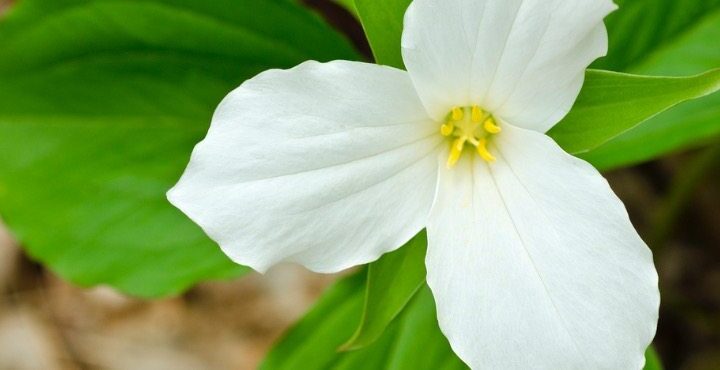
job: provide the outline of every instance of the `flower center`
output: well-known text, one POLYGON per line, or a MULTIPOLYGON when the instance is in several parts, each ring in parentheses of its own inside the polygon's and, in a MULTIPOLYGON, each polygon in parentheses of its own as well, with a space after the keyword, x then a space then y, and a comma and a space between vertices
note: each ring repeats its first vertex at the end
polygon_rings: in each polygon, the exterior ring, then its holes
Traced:
POLYGON ((466 144, 473 145, 482 159, 488 162, 492 162, 496 159, 487 149, 488 141, 492 139, 492 136, 501 132, 501 130, 492 114, 484 111, 478 106, 470 107, 454 107, 447 116, 446 123, 441 126, 440 131, 443 136, 453 138, 451 145, 451 149, 447 163, 448 168, 452 168, 458 161, 466 144))

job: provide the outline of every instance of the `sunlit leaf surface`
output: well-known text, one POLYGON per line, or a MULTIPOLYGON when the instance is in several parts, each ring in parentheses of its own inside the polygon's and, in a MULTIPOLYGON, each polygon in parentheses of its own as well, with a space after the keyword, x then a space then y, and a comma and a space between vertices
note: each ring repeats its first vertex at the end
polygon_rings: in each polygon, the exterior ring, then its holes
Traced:
POLYGON ((236 276, 246 270, 230 262, 201 230, 167 202, 164 194, 180 176, 195 143, 204 136, 214 108, 226 93, 257 72, 273 67, 289 67, 308 59, 352 59, 357 56, 348 43, 318 18, 294 2, 281 0, 225 0, 203 1, 179 0, 128 1, 110 0, 24 0, 14 8, 0 23, 0 213, 30 254, 67 279, 82 285, 108 284, 134 295, 149 296, 173 294, 200 280, 236 276))
MULTIPOLYGON (((720 90, 720 68, 696 76, 686 77, 652 77, 594 70, 588 71, 582 91, 570 113, 547 133, 568 152, 574 154, 585 153, 612 139, 670 108, 685 101, 706 96, 720 90)), ((654 145, 652 141, 642 143, 647 146, 654 145)))
MULTIPOLYGON (((682 104, 669 111, 647 121, 583 156, 600 168, 610 168, 632 164, 652 159, 667 153, 712 142, 720 135, 720 93, 716 93, 711 96, 682 104)), ((629 67, 630 71, 634 73, 657 75, 678 76, 697 74, 720 66, 720 47, 717 42, 720 38, 720 1, 714 1, 714 11, 699 14, 694 20, 672 39, 668 40, 644 58, 629 67)), ((702 1, 672 1, 675 6, 682 8, 705 3, 702 1)), ((684 11, 676 14, 683 15, 684 11)))

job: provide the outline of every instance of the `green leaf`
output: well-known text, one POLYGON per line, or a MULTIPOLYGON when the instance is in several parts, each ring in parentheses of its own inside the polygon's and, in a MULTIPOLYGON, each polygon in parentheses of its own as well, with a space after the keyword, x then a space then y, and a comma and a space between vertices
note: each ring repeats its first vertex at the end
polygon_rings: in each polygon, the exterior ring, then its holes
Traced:
POLYGON ((349 335, 355 327, 362 311, 364 274, 357 274, 342 280, 325 294, 314 308, 273 348, 260 368, 262 370, 294 370, 298 369, 313 370, 357 370, 376 369, 399 370, 439 370, 464 369, 468 368, 453 354, 447 341, 442 335, 437 325, 433 300, 428 288, 423 287, 377 342, 361 350, 346 352, 338 352, 338 347, 342 342, 343 335, 349 335))
MULTIPOLYGON (((386 351, 384 366, 376 367, 397 370, 462 370, 469 369, 453 352, 447 339, 442 333, 438 325, 434 300, 430 290, 427 285, 423 285, 396 323, 378 343, 382 344, 382 340, 388 344, 371 347, 364 351, 356 351, 356 355, 366 352, 379 352, 385 347, 391 349, 386 351)), ((363 369, 360 363, 351 369, 363 369)))
POLYGON ((328 368, 337 361, 338 355, 337 349, 341 346, 344 340, 351 335, 359 319, 363 304, 363 291, 367 273, 361 272, 352 275, 341 280, 328 290, 302 320, 295 324, 274 347, 259 369, 323 369, 328 368))
POLYGON ((355 0, 355 4, 362 24, 371 47, 377 63, 398 68, 404 68, 400 47, 403 24, 403 18, 405 11, 411 2, 411 0, 355 0))
POLYGON ((569 114, 548 132, 567 152, 574 154, 584 153, 627 131, 646 120, 684 101, 701 97, 720 90, 720 68, 700 75, 689 77, 652 77, 624 74, 606 71, 588 71, 580 96, 569 114))
MULTIPOLYGON (((667 153, 689 147, 703 145, 711 142, 720 135, 720 94, 716 94, 701 99, 685 103, 644 123, 582 157, 605 169, 646 161, 667 153)), ((664 75, 689 75, 720 67, 720 48, 715 46, 720 38, 720 9, 704 15, 701 22, 697 23, 637 64, 631 67, 632 71, 638 73, 664 75)), ((690 6, 697 2, 675 2, 679 6, 690 6)))
MULTIPOLYGON (((301 321, 287 333, 283 339, 273 348, 260 368, 262 370, 357 370, 376 369, 399 370, 463 370, 468 368, 453 352, 447 340, 442 334, 438 326, 434 301, 429 288, 424 284, 414 296, 407 306, 389 326, 376 342, 359 350, 348 352, 338 352, 337 348, 340 344, 343 335, 351 333, 356 324, 362 309, 364 274, 357 274, 344 279, 337 283, 301 321)), ((649 367, 659 364, 656 356, 647 358, 646 370, 662 370, 657 367, 649 367)), ((654 355, 654 351, 649 351, 648 356, 654 355)))
POLYGON ((339 5, 340 5, 356 17, 358 16, 357 9, 355 5, 355 1, 353 0, 332 0, 339 5))
MULTIPOLYGON (((619 7, 617 11, 611 14, 606 20, 609 36, 609 47, 608 56, 596 62, 592 68, 620 71, 635 71, 634 66, 640 64, 655 52, 664 48, 675 39, 680 38, 701 22, 703 18, 708 19, 712 13, 720 9, 720 0, 695 0, 689 1, 667 0, 614 0, 619 7)), ((698 73, 703 70, 697 70, 686 74, 698 73)), ((676 56, 683 59, 683 54, 676 56)), ((713 49, 706 46, 706 50, 713 49)))
POLYGON ((644 370, 663 370, 663 367, 660 358, 654 348, 651 346, 646 352, 645 356, 646 358, 646 362, 644 370))
POLYGON ((426 273, 424 263, 427 241, 424 230, 405 245, 396 251, 385 255, 377 261, 369 265, 362 318, 357 330, 342 349, 351 350, 364 347, 376 341, 390 323, 403 309, 417 291, 425 282, 426 273))
POLYGON ((108 284, 135 296, 173 295, 200 280, 237 276, 247 270, 230 262, 199 228, 166 202, 164 194, 182 174, 193 145, 205 135, 213 110, 225 94, 246 79, 269 67, 290 67, 305 60, 355 59, 356 55, 349 44, 312 13, 288 0, 218 0, 214 1, 168 0, 134 1, 106 0, 25 0, 18 3, 0 22, 0 195, 0 213, 30 254, 64 277, 80 285, 108 284))

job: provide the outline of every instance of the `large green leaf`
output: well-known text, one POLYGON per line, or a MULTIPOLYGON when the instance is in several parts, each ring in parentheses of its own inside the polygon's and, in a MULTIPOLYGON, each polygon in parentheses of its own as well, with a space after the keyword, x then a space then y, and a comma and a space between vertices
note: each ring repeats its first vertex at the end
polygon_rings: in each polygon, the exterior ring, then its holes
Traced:
POLYGON ((366 272, 361 272, 342 279, 328 290, 309 313, 292 328, 274 348, 266 358, 260 369, 286 369, 290 370, 303 369, 325 369, 337 362, 338 349, 342 344, 352 333, 359 319, 363 304, 363 294, 366 272))
POLYGON ((426 286, 421 289, 404 310, 377 342, 361 350, 346 352, 337 351, 344 335, 350 335, 357 324, 363 306, 364 274, 357 274, 341 281, 324 295, 315 308, 293 328, 286 335, 272 350, 260 368, 262 370, 294 370, 298 369, 311 370, 356 370, 375 369, 398 370, 421 370, 466 369, 465 365, 453 354, 446 339, 442 336, 437 325, 433 300, 426 286))
POLYGON ((424 230, 405 245, 396 251, 385 255, 380 259, 369 266, 367 279, 363 313, 361 322, 353 336, 343 347, 347 349, 356 349, 369 345, 379 338, 387 326, 403 309, 412 297, 425 282, 426 272, 424 262, 426 252, 427 238, 424 230))
MULTIPOLYGON (((720 10, 720 0, 613 0, 619 6, 619 10, 611 14, 606 20, 609 36, 609 49, 608 56, 596 62, 593 68, 621 71, 629 71, 646 60, 655 52, 663 49, 675 40, 683 37, 704 19, 709 19, 714 11, 720 10)), ((687 74, 698 73, 703 70, 697 70, 687 74)), ((687 56, 677 55, 682 58, 687 56)))
POLYGON ((377 63, 398 68, 404 68, 400 46, 403 24, 403 17, 406 10, 412 0, 355 0, 356 9, 375 57, 377 63))
POLYGON ((134 295, 153 296, 175 293, 200 280, 236 276, 245 270, 231 263, 203 233, 165 200, 165 192, 177 180, 187 162, 193 145, 203 137, 215 106, 228 91, 260 71, 272 67, 289 67, 307 59, 352 59, 357 56, 349 44, 314 15, 289 0, 145 0, 22 0, 0 23, 0 213, 30 254, 64 277, 82 285, 108 284, 134 295))
MULTIPOLYGON (((339 352, 338 347, 342 342, 337 338, 350 334, 358 321, 362 310, 364 274, 360 273, 344 279, 334 286, 302 320, 286 334, 284 338, 272 349, 260 370, 293 370, 297 369, 310 370, 358 370, 375 369, 398 370, 460 370, 468 368, 452 351, 448 342, 438 327, 434 300, 427 286, 423 285, 396 319, 375 343, 359 350, 348 352, 339 352)), ((645 370, 661 370, 657 357, 651 349, 646 355, 649 360, 645 370)))
POLYGON ((684 101, 699 98, 720 90, 720 68, 700 75, 689 77, 651 77, 625 74, 606 71, 588 71, 582 91, 570 113, 547 133, 568 152, 574 154, 584 153, 600 145, 656 115, 684 101))
MULTIPOLYGON (((644 123, 582 157, 602 168, 611 168, 652 159, 666 153, 692 146, 702 145, 712 141, 720 135, 720 94, 716 93, 705 98, 685 103, 644 123)), ((638 73, 664 75, 689 75, 720 67, 720 48, 717 40, 720 40, 720 4, 715 11, 705 14, 699 23, 695 24, 635 65, 630 66, 630 70, 638 73)), ((680 7, 688 7, 700 1, 674 2, 680 7)))

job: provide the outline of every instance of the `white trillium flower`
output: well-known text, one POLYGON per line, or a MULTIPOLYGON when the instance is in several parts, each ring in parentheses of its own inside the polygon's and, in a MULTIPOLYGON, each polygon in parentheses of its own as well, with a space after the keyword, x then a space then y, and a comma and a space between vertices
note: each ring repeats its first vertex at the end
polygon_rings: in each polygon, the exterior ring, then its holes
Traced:
POLYGON ((650 251, 635 231, 623 205, 594 167, 568 154, 544 134, 569 111, 580 90, 587 65, 607 52, 607 33, 602 19, 616 7, 608 0, 415 0, 406 12, 401 51, 408 71, 351 61, 307 62, 288 70, 269 70, 242 84, 220 103, 207 136, 195 149, 189 165, 177 186, 169 192, 169 199, 207 232, 233 260, 262 272, 280 261, 296 262, 318 272, 329 273, 371 262, 400 247, 424 228, 428 228, 427 281, 435 297, 440 327, 458 356, 475 369, 642 369, 645 350, 655 334, 660 293, 650 251))

